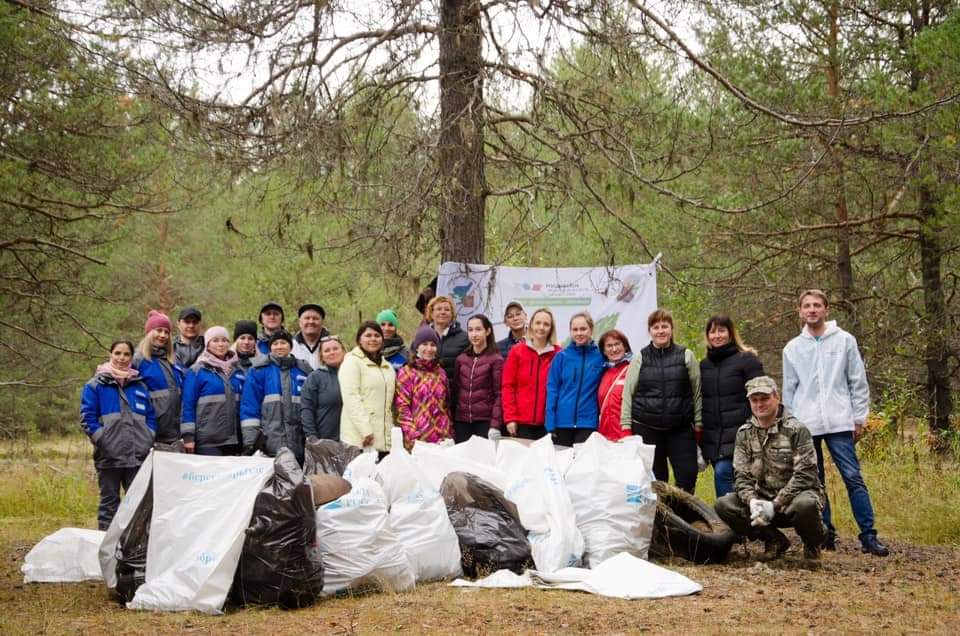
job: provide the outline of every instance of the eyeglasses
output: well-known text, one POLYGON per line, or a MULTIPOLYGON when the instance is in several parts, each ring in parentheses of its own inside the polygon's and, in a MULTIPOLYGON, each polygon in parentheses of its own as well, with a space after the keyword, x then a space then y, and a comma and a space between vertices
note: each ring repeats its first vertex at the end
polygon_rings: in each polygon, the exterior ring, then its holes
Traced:
POLYGON ((343 345, 343 341, 341 339, 338 335, 329 335, 321 338, 319 342, 324 343, 330 341, 335 341, 343 345))

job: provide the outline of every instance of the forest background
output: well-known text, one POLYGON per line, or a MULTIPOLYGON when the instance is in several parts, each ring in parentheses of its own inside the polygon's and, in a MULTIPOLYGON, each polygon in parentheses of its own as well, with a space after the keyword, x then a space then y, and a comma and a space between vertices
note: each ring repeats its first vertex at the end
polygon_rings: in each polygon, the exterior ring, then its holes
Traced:
POLYGON ((206 326, 253 318, 266 299, 284 304, 289 328, 302 301, 323 304, 330 329, 350 340, 357 324, 385 306, 397 308, 407 338, 418 320, 413 301, 443 260, 552 267, 646 262, 663 252, 658 298, 678 319, 677 341, 704 353, 702 325, 716 311, 732 315, 771 373, 779 375, 781 347, 799 331, 795 295, 806 286, 829 290, 833 318, 857 337, 867 363, 879 426, 893 435, 916 434, 940 451, 956 450, 960 234, 960 17, 957 2, 936 0, 645 2, 323 2, 276 0, 221 2, 3 0, 0 14, 0 433, 13 442, 77 430, 78 392, 114 337, 140 338, 147 310, 200 306, 206 326))

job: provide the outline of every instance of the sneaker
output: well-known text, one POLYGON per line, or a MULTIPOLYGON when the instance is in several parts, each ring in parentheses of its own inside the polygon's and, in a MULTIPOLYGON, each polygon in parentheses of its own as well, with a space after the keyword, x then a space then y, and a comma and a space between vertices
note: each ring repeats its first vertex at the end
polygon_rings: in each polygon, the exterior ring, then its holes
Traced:
POLYGON ((758 556, 758 560, 765 562, 772 561, 781 557, 787 550, 790 546, 790 541, 783 533, 778 530, 773 530, 773 534, 764 542, 764 552, 758 556))
POLYGON ((832 552, 837 550, 836 539, 836 533, 827 533, 825 537, 821 546, 823 550, 830 551, 832 552))
POLYGON ((819 561, 821 557, 821 546, 816 546, 804 545, 803 555, 806 560, 815 561, 819 561))
POLYGON ((889 555, 889 550, 875 535, 871 534, 864 537, 861 541, 861 551, 864 553, 869 553, 878 556, 884 557, 889 555))

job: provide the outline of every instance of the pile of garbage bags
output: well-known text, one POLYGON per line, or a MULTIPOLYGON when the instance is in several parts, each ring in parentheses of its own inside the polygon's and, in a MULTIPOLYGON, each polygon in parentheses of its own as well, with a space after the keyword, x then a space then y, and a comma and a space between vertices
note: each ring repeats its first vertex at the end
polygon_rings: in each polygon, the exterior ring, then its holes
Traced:
POLYGON ((593 568, 621 552, 646 560, 651 541, 657 499, 651 486, 652 448, 632 438, 617 444, 596 435, 574 449, 555 448, 548 437, 531 443, 514 440, 492 441, 477 437, 458 445, 417 444, 407 453, 400 439, 393 440, 393 451, 378 462, 377 455, 331 440, 310 440, 303 469, 285 448, 275 457, 200 457, 172 452, 154 452, 145 461, 99 546, 99 558, 104 582, 131 609, 220 613, 225 604, 276 604, 290 608, 307 606, 323 596, 361 590, 409 590, 419 582, 460 577, 481 578, 505 569, 520 574, 533 569, 542 576, 570 568, 593 568))

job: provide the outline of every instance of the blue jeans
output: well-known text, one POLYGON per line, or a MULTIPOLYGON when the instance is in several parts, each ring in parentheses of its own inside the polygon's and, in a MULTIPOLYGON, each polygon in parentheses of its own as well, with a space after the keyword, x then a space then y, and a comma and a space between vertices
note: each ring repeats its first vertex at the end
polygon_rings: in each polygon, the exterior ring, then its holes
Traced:
POLYGON ((714 480, 716 496, 717 499, 735 490, 733 463, 732 458, 718 458, 712 461, 714 473, 714 480))
POLYGON ((846 487, 853 515, 860 529, 859 537, 862 541, 867 535, 877 535, 874 526, 874 513, 867 488, 861 474, 859 462, 856 453, 852 431, 817 436, 813 436, 818 465, 819 478, 824 485, 825 504, 823 511, 823 519, 829 535, 835 535, 836 532, 831 520, 831 510, 829 501, 826 497, 824 462, 821 442, 825 442, 835 465, 841 474, 846 487))

